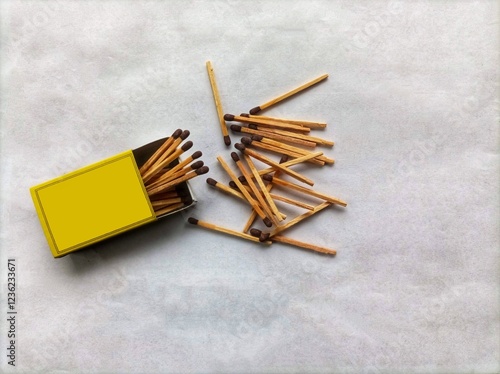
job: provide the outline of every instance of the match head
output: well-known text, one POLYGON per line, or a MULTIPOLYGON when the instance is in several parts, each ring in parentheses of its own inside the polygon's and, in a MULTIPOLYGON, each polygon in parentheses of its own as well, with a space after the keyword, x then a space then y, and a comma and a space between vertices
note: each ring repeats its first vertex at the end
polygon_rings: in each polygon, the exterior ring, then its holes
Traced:
POLYGON ((206 174, 209 170, 209 168, 207 166, 204 166, 200 167, 201 168, 195 170, 195 173, 198 175, 206 174))
POLYGON ((193 217, 189 217, 188 220, 189 223, 195 225, 197 225, 199 220, 193 217))
POLYGON ((231 125, 230 128, 233 131, 237 132, 241 132, 241 130, 242 126, 238 125, 231 125))
POLYGON ((247 182, 246 177, 244 176, 239 176, 238 179, 242 184, 246 184, 247 182))
POLYGON ((241 141, 245 146, 247 146, 251 145, 252 141, 253 140, 248 137, 243 137, 242 136, 241 141))
POLYGON ((249 128, 254 130, 258 130, 258 126, 254 124, 248 124, 248 126, 249 128))
POLYGON ((224 120, 229 121, 233 121, 235 117, 233 114, 225 114, 224 116, 224 120))
POLYGON ((189 142, 184 143, 181 148, 183 152, 184 152, 188 150, 193 147, 193 142, 191 141, 187 141, 189 142))
POLYGON ((258 106, 253 108, 248 112, 253 115, 256 114, 261 111, 261 110, 260 106, 258 106))
POLYGON ((237 185, 234 181, 229 181, 229 186, 234 189, 239 191, 239 187, 237 185))
POLYGON ((196 159, 200 158, 202 156, 202 152, 201 151, 197 151, 193 153, 191 157, 193 160, 196 159))
POLYGON ((269 182, 272 182, 273 180, 273 176, 268 174, 264 175, 263 174, 262 179, 267 181, 269 182))
POLYGON ((235 148, 242 152, 244 152, 246 148, 243 144, 239 143, 236 143, 235 146, 235 148))
POLYGON ((259 237, 261 235, 262 231, 258 229, 254 228, 251 228, 250 230, 250 234, 255 237, 259 237))
POLYGON ((182 133, 182 129, 178 129, 172 134, 172 138, 177 139, 182 133))
POLYGON ((243 117, 249 118, 251 116, 247 113, 241 113, 240 116, 243 117))
POLYGON ((280 164, 284 163, 288 161, 289 157, 288 155, 282 155, 282 156, 279 162, 280 164))
POLYGON ((262 242, 264 242, 268 240, 270 236, 270 233, 264 233, 262 232, 259 237, 259 241, 262 242))
POLYGON ((230 137, 227 135, 225 136, 224 137, 224 142, 226 146, 229 146, 231 143, 230 137))
POLYGON ((262 140, 264 137, 260 135, 252 135, 251 139, 255 141, 262 141, 262 140))
POLYGON ((206 183, 207 181, 207 185, 208 184, 215 187, 217 183, 217 181, 212 178, 207 178, 206 183))
POLYGON ((271 227, 272 225, 272 221, 267 217, 266 216, 263 220, 264 223, 267 227, 271 227))
POLYGON ((182 200, 186 206, 191 205, 193 202, 193 200, 191 196, 187 196, 182 199, 182 200))
POLYGON ((193 170, 201 168, 204 164, 205 163, 201 160, 196 162, 195 162, 191 164, 191 167, 193 170))
POLYGON ((231 152, 231 158, 236 162, 240 161, 240 159, 236 152, 231 152))
POLYGON ((184 140, 190 135, 190 131, 188 130, 184 130, 180 136, 181 139, 184 140))

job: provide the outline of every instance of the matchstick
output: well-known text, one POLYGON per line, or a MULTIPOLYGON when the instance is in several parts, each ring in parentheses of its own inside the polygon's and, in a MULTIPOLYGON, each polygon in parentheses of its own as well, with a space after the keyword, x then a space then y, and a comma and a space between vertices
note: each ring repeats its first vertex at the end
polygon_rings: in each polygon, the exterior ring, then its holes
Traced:
MULTIPOLYGON (((282 164, 281 165, 281 166, 286 167, 292 166, 301 163, 310 159, 315 158, 322 155, 324 153, 320 152, 314 152, 316 153, 311 153, 307 155, 293 159, 290 160, 282 164)), ((259 174, 262 175, 268 174, 276 170, 272 167, 268 168, 259 170, 259 174)), ((241 143, 236 143, 239 144, 241 143)))
POLYGON ((225 114, 223 118, 227 121, 233 121, 247 123, 257 124, 261 126, 266 127, 276 128, 284 130, 290 130, 297 131, 302 133, 306 133, 311 132, 309 128, 297 125, 290 124, 286 124, 281 122, 275 122, 267 120, 259 119, 251 119, 247 117, 230 114, 225 114))
POLYGON ((219 182, 218 182, 212 178, 207 178, 206 182, 208 184, 234 196, 245 201, 246 202, 244 195, 234 189, 231 188, 219 182))
MULTIPOLYGON (((208 222, 199 220, 193 217, 189 217, 188 220, 189 223, 195 225, 208 229, 221 232, 227 234, 255 242, 261 243, 259 239, 255 237, 248 234, 243 233, 216 225, 212 224, 208 222)), ((265 241, 264 243, 269 245, 273 242, 269 241, 265 241)))
MULTIPOLYGON (((263 155, 251 149, 246 148, 242 143, 236 143, 235 147, 246 155, 251 156, 256 159, 272 167, 277 170, 279 170, 284 173, 287 174, 296 179, 311 186, 314 186, 314 181, 306 177, 301 174, 290 169, 282 165, 277 163, 263 155)), ((257 171, 257 175, 260 177, 259 173, 257 171)))
MULTIPOLYGON (((279 118, 265 116, 257 115, 259 116, 252 115, 248 115, 250 119, 251 118, 257 118, 269 120, 277 122, 281 122, 303 126, 311 128, 326 128, 327 124, 323 122, 317 122, 300 120, 296 120, 279 118)), ((245 113, 241 114, 243 116, 244 114, 245 113)))
POLYGON ((178 158, 181 154, 190 149, 193 145, 193 141, 189 141, 185 143, 180 147, 175 150, 167 157, 157 162, 142 176, 144 183, 146 183, 164 167, 169 165, 172 161, 178 158))
POLYGON ((202 166, 201 168, 188 172, 187 174, 181 177, 163 184, 151 189, 147 189, 148 195, 153 195, 157 193, 161 192, 167 189, 189 180, 199 175, 203 175, 209 171, 209 168, 206 166, 202 166))
POLYGON ((184 199, 181 197, 176 197, 174 198, 158 200, 155 200, 151 202, 152 206, 156 209, 156 208, 170 205, 181 202, 183 202, 184 199))
MULTIPOLYGON (((271 238, 271 242, 279 242, 292 245, 298 247, 315 251, 320 253, 332 255, 336 255, 336 251, 334 250, 322 247, 308 243, 303 242, 280 235, 276 235, 271 238)), ((255 237, 257 237, 262 241, 268 241, 270 234, 268 233, 264 233, 260 230, 255 228, 250 229, 250 234, 255 237)))
POLYGON ((162 193, 161 193, 151 196, 150 200, 153 201, 165 199, 169 199, 178 197, 182 197, 187 196, 189 195, 187 190, 176 190, 168 192, 162 193))
MULTIPOLYGON (((270 196, 275 200, 284 202, 288 204, 303 208, 309 210, 313 210, 314 206, 311 205, 294 199, 273 193, 270 193, 270 196)), ((272 184, 268 184, 267 186, 272 186, 272 184)))
POLYGON ((302 134, 291 131, 282 130, 278 129, 262 127, 254 124, 248 124, 248 128, 261 131, 267 134, 260 134, 265 136, 269 133, 279 134, 285 136, 304 140, 313 142, 319 145, 331 147, 334 145, 334 142, 321 138, 309 135, 302 134))
MULTIPOLYGON (((253 142, 251 138, 246 137, 242 137, 241 142, 246 146, 252 146, 272 152, 280 154, 285 154, 289 156, 298 158, 303 156, 303 154, 292 151, 282 148, 277 147, 257 141, 253 142)), ((317 159, 318 158, 312 158, 307 160, 307 162, 322 166, 325 165, 325 162, 317 159)))
POLYGON ((306 212, 296 217, 285 224, 280 226, 277 226, 270 234, 271 237, 297 224, 307 218, 326 208, 332 204, 329 202, 325 202, 317 206, 312 210, 306 212))
POLYGON ((263 179, 269 182, 301 192, 308 195, 322 199, 328 202, 346 207, 347 203, 335 197, 329 196, 311 189, 306 188, 298 185, 291 182, 286 181, 276 177, 274 177, 268 174, 268 175, 263 176, 263 179))
MULTIPOLYGON (((260 135, 251 135, 251 140, 260 142, 280 148, 284 149, 304 155, 307 155, 311 153, 310 151, 297 147, 290 145, 271 139, 266 138, 260 135)), ((324 162, 329 164, 333 164, 334 160, 323 155, 317 157, 317 159, 324 162)))
POLYGON ((154 153, 139 170, 142 176, 147 170, 147 169, 151 167, 158 159, 171 145, 177 138, 179 138, 182 133, 182 129, 177 129, 154 153))
POLYGON ((220 155, 217 159, 226 172, 232 180, 238 187, 248 203, 257 211, 257 213, 267 227, 272 227, 272 221, 268 218, 259 205, 250 195, 245 189, 234 173, 229 166, 220 155))
POLYGON ((191 201, 189 204, 185 202, 182 202, 174 204, 159 210, 155 212, 156 217, 172 212, 181 208, 187 205, 189 205, 192 201, 191 199, 191 201))
POLYGON ((226 146, 230 146, 231 142, 228 132, 227 126, 224 119, 224 114, 222 108, 220 97, 217 86, 213 69, 211 61, 207 61, 206 66, 210 82, 215 104, 218 117, 223 136, 224 142, 226 146))
POLYGON ((170 175, 175 173, 179 170, 180 170, 190 163, 196 159, 200 158, 202 156, 202 152, 200 151, 196 151, 190 156, 184 160, 180 162, 175 166, 168 171, 168 172, 170 175))
POLYGON ((204 166, 204 162, 200 160, 193 163, 180 170, 173 174, 169 173, 164 174, 156 181, 147 185, 147 188, 153 188, 160 185, 181 177, 191 171, 194 170, 198 169, 204 166))
POLYGON ((328 78, 328 73, 321 76, 298 87, 269 101, 265 103, 251 109, 249 113, 254 115, 255 114, 276 104, 302 91, 328 78))
POLYGON ((231 125, 230 127, 233 132, 240 132, 253 135, 262 135, 272 139, 278 140, 300 145, 311 148, 315 148, 317 143, 296 138, 286 136, 274 133, 266 132, 260 130, 256 130, 248 127, 244 127, 239 125, 231 125))
POLYGON ((231 155, 232 158, 235 162, 240 171, 247 180, 248 185, 261 207, 264 211, 269 219, 276 225, 284 219, 278 214, 276 217, 271 210, 270 207, 261 194, 257 187, 253 181, 250 173, 246 169, 236 152, 232 152, 231 155))

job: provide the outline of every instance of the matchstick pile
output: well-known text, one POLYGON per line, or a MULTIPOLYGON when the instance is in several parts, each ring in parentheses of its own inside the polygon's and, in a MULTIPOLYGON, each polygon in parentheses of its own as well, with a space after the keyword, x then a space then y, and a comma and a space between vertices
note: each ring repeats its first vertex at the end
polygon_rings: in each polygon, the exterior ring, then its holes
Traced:
POLYGON ((197 151, 179 163, 179 157, 185 152, 192 148, 193 144, 190 140, 180 145, 191 133, 187 130, 177 129, 139 169, 142 178, 156 216, 158 217, 165 214, 172 212, 192 203, 192 199, 187 191, 179 188, 181 184, 197 176, 208 173, 209 169, 201 160, 192 162, 202 156, 202 151, 197 151))
POLYGON ((305 163, 321 166, 334 163, 333 159, 313 149, 318 146, 332 147, 334 142, 308 134, 311 130, 325 128, 327 123, 277 118, 257 115, 261 111, 270 107, 326 79, 329 75, 324 75, 278 97, 250 110, 248 114, 235 115, 231 114, 224 114, 211 63, 207 61, 207 69, 225 145, 231 144, 227 129, 226 121, 237 122, 241 124, 229 126, 234 133, 241 133, 245 135, 235 147, 240 153, 232 152, 231 157, 236 167, 231 167, 222 156, 216 157, 220 164, 230 178, 230 182, 226 185, 211 178, 206 179, 208 184, 246 202, 253 209, 241 232, 209 223, 192 217, 188 218, 189 223, 249 240, 266 244, 280 242, 331 255, 337 254, 335 250, 299 241, 283 235, 284 231, 322 210, 334 204, 344 207, 348 205, 342 200, 303 185, 314 186, 314 181, 293 169, 292 166, 305 163), (279 210, 277 202, 289 204, 306 211, 291 219, 279 210), (301 195, 308 199, 319 199, 321 203, 312 204, 304 200, 271 192, 275 186, 289 193, 301 195), (262 230, 252 227, 258 216, 267 228, 262 230), (278 162, 271 158, 273 154, 282 157, 278 162), (255 161, 268 167, 259 169, 255 161), (297 183, 285 179, 294 178, 297 183), (238 169, 240 176, 233 170, 238 169), (261 152, 269 153, 268 157, 261 152))

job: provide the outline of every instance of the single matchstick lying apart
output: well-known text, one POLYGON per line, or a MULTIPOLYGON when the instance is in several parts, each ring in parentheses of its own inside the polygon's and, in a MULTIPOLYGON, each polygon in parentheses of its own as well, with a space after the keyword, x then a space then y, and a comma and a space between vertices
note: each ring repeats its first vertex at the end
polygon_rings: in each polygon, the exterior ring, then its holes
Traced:
POLYGON ((328 78, 328 73, 321 76, 298 87, 269 101, 256 107, 252 108, 249 112, 251 114, 255 114, 276 104, 314 85, 328 78))
MULTIPOLYGON (((332 255, 336 255, 336 251, 331 249, 325 248, 315 245, 303 242, 286 237, 282 235, 276 235, 271 238, 271 241, 284 243, 307 249, 326 254, 332 255)), ((264 233, 258 229, 253 228, 250 230, 250 234, 255 237, 258 237, 260 241, 268 241, 270 237, 270 233, 264 233)))
POLYGON ((215 104, 218 117, 225 145, 229 146, 231 143, 224 117, 220 96, 218 90, 212 65, 210 61, 206 61, 206 66, 211 86, 215 104))
POLYGON ((246 115, 250 118, 257 118, 269 120, 277 122, 281 122, 303 126, 311 128, 326 128, 327 124, 323 122, 318 122, 299 120, 287 119, 271 117, 258 115, 254 115, 242 113, 241 116, 245 116, 246 115))
POLYGON ((311 132, 309 128, 298 125, 288 124, 280 122, 276 122, 268 120, 258 119, 251 119, 247 117, 234 115, 230 114, 225 114, 223 118, 227 121, 235 121, 239 122, 257 124, 263 127, 277 128, 280 129, 296 131, 302 133, 306 133, 311 132))
POLYGON ((177 188, 189 180, 199 175, 207 173, 209 169, 201 160, 192 162, 202 156, 202 152, 197 151, 182 161, 178 161, 179 156, 188 150, 193 146, 193 141, 188 141, 181 145, 181 144, 191 133, 187 130, 183 131, 179 128, 168 138, 164 142, 140 168, 142 179, 147 193, 156 216, 160 216, 175 211, 192 204, 193 200, 186 191, 187 187, 177 188))

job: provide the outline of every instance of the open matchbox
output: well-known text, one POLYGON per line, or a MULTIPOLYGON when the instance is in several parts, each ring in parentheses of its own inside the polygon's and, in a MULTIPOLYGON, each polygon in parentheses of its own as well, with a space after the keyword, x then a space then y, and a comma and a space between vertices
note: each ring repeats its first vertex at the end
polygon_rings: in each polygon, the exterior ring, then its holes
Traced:
MULTIPOLYGON (((193 202, 166 214, 156 216, 141 176, 139 169, 168 138, 163 138, 133 150, 129 150, 33 187, 30 191, 40 222, 54 258, 61 257, 103 240, 193 206, 197 202, 187 181, 178 185, 176 190, 183 190, 193 202)), ((173 164, 179 163, 178 158, 173 164)))

